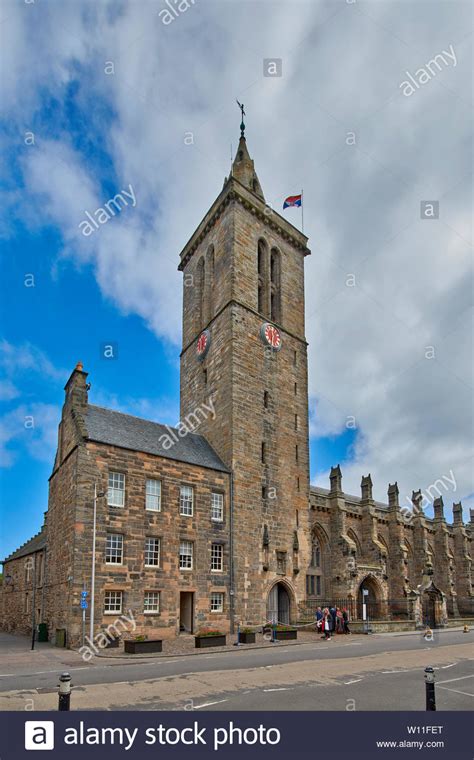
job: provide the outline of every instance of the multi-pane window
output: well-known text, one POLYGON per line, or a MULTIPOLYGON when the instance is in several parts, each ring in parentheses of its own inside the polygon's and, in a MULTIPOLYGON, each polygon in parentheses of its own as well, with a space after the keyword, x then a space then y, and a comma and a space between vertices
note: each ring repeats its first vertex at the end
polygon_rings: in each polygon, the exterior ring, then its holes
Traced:
POLYGON ((147 479, 146 484, 146 510, 157 511, 161 511, 161 481, 154 479, 147 479))
POLYGON ((160 592, 156 591, 145 591, 144 596, 144 613, 147 614, 153 613, 156 614, 160 612, 160 592))
POLYGON ((123 535, 117 534, 107 534, 106 541, 106 549, 105 560, 107 564, 122 564, 123 558, 123 535))
POLYGON ((193 488, 189 486, 180 486, 180 514, 186 516, 193 516, 193 488))
POLYGON ((152 537, 147 537, 145 541, 145 566, 149 566, 158 567, 160 563, 160 539, 152 537))
POLYGON ((322 588, 321 575, 306 575, 306 591, 308 596, 321 596, 322 588))
POLYGON ((125 475, 121 473, 111 472, 110 471, 108 479, 108 506, 123 507, 125 503, 125 475))
POLYGON ((319 542, 315 541, 314 540, 312 547, 312 561, 311 563, 313 567, 320 567, 321 565, 321 550, 319 542))
POLYGON ((211 612, 223 612, 224 604, 224 593, 218 592, 213 592, 210 596, 210 608, 211 612))
POLYGON ((211 547, 211 571, 219 572, 223 570, 223 548, 222 544, 213 543, 211 547))
POLYGON ((222 522, 223 520, 223 494, 219 493, 212 492, 211 497, 211 518, 213 521, 222 522))
POLYGON ((122 613, 122 603, 123 591, 105 591, 104 608, 104 613, 107 614, 122 613))
POLYGON ((179 558, 179 565, 180 569, 185 570, 192 570, 193 566, 193 543, 189 541, 180 541, 179 558))

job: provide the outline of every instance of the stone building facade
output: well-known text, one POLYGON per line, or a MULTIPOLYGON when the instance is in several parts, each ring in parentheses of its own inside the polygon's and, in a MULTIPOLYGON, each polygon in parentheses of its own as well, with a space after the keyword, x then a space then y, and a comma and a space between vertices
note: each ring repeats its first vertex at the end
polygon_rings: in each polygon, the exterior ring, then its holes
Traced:
POLYGON ((310 253, 305 236, 267 205, 242 133, 232 170, 217 198, 182 251, 179 268, 183 273, 183 342, 181 354, 181 423, 174 429, 90 404, 87 374, 79 363, 66 384, 45 524, 40 535, 5 560, 1 603, 3 628, 31 631, 29 601, 31 578, 24 575, 25 557, 42 557, 41 585, 36 592, 36 622, 46 622, 53 638, 58 630, 66 631, 68 645, 79 646, 85 633, 95 636, 131 610, 133 622, 122 634, 167 638, 209 627, 230 631, 240 624, 260 625, 268 620, 290 622, 309 615, 318 603, 336 601, 349 606, 353 617, 361 617, 363 599, 372 618, 445 624, 448 618, 472 614, 471 527, 463 525, 461 504, 454 505, 454 524, 445 521, 442 499, 435 500, 435 519, 427 519, 420 508, 421 493, 413 493, 414 511, 409 520, 400 508, 397 484, 389 485, 387 505, 373 501, 371 475, 362 478, 361 498, 345 495, 339 466, 332 469, 329 490, 309 486, 307 346, 304 319, 304 259, 310 253), (88 608, 80 609, 85 591, 88 608))

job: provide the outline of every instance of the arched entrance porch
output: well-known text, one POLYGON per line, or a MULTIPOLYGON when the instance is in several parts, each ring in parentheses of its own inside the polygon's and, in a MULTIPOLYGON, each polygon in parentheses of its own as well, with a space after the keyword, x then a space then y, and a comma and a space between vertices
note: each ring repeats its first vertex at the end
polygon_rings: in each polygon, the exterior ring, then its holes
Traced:
POLYGON ((280 581, 275 584, 270 590, 268 595, 266 616, 268 622, 277 623, 289 624, 291 615, 291 591, 286 584, 280 581))
POLYGON ((357 615, 359 619, 363 619, 363 604, 365 601, 366 607, 366 611, 368 619, 375 620, 379 620, 384 618, 384 614, 383 593, 380 585, 374 576, 368 574, 362 581, 359 586, 357 598, 357 615))
POLYGON ((443 627, 445 623, 445 606, 442 592, 432 583, 429 587, 425 589, 421 597, 422 613, 422 620, 423 624, 431 628, 436 628, 443 627))

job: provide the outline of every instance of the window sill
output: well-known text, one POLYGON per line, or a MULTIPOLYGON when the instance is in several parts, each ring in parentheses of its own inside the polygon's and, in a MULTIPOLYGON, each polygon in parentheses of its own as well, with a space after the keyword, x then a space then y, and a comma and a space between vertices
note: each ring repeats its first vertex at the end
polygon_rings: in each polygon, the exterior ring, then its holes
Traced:
POLYGON ((145 564, 144 567, 146 569, 160 570, 160 566, 158 565, 151 565, 145 564))
POLYGON ((106 616, 113 616, 122 615, 122 611, 121 610, 119 611, 104 611, 103 615, 106 616))

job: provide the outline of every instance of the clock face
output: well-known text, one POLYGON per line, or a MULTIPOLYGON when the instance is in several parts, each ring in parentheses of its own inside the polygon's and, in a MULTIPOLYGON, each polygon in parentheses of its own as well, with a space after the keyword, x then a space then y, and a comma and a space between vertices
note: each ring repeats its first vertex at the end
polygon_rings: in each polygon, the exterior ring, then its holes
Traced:
POLYGON ((211 338, 209 330, 204 330, 200 335, 197 341, 196 352, 199 360, 203 360, 209 349, 211 341, 211 338))
POLYGON ((269 323, 263 323, 261 330, 261 337, 264 343, 271 348, 276 351, 280 350, 282 346, 282 340, 280 331, 273 325, 269 323))

